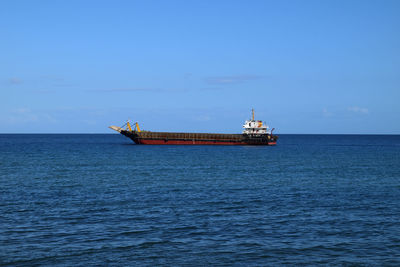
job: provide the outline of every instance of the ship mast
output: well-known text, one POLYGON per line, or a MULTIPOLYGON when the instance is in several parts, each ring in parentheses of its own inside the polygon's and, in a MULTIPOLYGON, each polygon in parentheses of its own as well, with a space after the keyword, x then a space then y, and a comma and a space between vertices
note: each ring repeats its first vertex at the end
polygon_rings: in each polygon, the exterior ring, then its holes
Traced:
POLYGON ((254 121, 254 109, 252 109, 252 121, 254 121))

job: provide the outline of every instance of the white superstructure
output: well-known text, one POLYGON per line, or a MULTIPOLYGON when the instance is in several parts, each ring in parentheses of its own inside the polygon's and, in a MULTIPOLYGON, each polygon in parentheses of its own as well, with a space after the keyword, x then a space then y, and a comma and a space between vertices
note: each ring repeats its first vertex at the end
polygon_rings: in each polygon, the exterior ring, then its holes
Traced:
POLYGON ((246 120, 244 126, 243 124, 244 131, 243 129, 243 134, 258 135, 264 135, 271 134, 271 130, 269 129, 268 125, 264 124, 262 121, 254 119, 254 110, 252 110, 252 119, 250 120, 246 120))

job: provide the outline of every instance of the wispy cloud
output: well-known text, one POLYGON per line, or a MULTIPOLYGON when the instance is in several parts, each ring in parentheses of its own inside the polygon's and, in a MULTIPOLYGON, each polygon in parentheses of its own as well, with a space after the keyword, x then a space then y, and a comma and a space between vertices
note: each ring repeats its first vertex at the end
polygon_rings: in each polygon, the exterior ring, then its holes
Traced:
POLYGON ((224 88, 222 87, 202 87, 204 88, 199 88, 199 90, 206 91, 217 91, 224 90, 224 88))
POLYGON ((43 75, 35 79, 38 84, 47 85, 59 87, 69 87, 75 85, 70 81, 68 81, 63 77, 55 75, 43 75))
POLYGON ((19 77, 12 77, 8 78, 5 82, 9 85, 18 85, 24 83, 22 84, 28 85, 33 88, 42 87, 48 87, 52 88, 57 87, 69 87, 74 86, 73 84, 62 77, 50 75, 44 75, 40 76, 37 76, 28 78, 27 76, 23 79, 19 77))
POLYGON ((7 118, 9 122, 15 123, 34 122, 38 121, 38 116, 31 111, 31 109, 27 108, 18 108, 11 110, 7 118))
POLYGON ((351 107, 348 107, 348 111, 354 112, 355 113, 364 114, 368 114, 369 112, 370 111, 366 108, 355 106, 351 107))
POLYGON ((21 108, 17 108, 10 110, 6 114, 1 120, 10 123, 27 123, 48 122, 56 122, 56 119, 51 115, 46 112, 40 111, 35 111, 29 108, 23 107, 19 107, 21 108))
POLYGON ((106 93, 115 92, 131 92, 148 91, 160 91, 160 89, 154 88, 112 88, 108 89, 89 89, 85 91, 90 92, 102 92, 106 93))
POLYGON ((193 73, 184 73, 184 79, 190 79, 193 75, 193 73))
POLYGON ((207 83, 212 84, 236 84, 254 80, 257 80, 263 78, 263 76, 257 75, 234 75, 230 76, 218 76, 206 77, 205 80, 207 83))
POLYGON ((12 77, 8 79, 8 82, 11 84, 20 84, 22 83, 22 79, 16 77, 12 77))
POLYGON ((195 119, 195 120, 200 121, 210 121, 211 119, 211 117, 207 115, 199 115, 201 116, 197 116, 195 119))
POLYGON ((60 82, 64 82, 65 80, 66 79, 60 76, 52 75, 43 75, 39 77, 40 79, 50 81, 60 82))
POLYGON ((334 114, 327 109, 328 108, 323 108, 322 112, 323 116, 328 117, 330 117, 334 115, 334 114))
POLYGON ((32 92, 40 94, 47 94, 56 92, 54 90, 40 89, 38 90, 32 90, 32 92))
POLYGON ((18 108, 14 109, 11 111, 17 114, 24 114, 29 113, 32 111, 28 108, 18 108))

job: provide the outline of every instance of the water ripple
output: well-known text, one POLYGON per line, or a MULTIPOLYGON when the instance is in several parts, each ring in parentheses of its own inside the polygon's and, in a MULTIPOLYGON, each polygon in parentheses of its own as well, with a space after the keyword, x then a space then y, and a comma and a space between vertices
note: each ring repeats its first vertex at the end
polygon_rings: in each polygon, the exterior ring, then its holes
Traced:
POLYGON ((400 136, 330 136, 282 135, 277 147, 151 146, 135 146, 119 135, 0 135, 0 265, 25 266, 47 265, 54 266, 113 265, 232 266, 321 265, 400 266, 400 155, 400 136))

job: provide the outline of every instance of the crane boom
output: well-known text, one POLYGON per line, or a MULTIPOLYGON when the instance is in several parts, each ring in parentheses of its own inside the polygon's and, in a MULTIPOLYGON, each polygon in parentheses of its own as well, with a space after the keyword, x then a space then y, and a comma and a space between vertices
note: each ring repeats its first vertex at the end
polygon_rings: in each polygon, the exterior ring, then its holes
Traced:
POLYGON ((132 131, 132 130, 129 120, 127 123, 127 128, 130 130, 128 131, 132 131))
POLYGON ((140 128, 137 122, 135 123, 137 131, 140 132, 141 132, 140 128))

